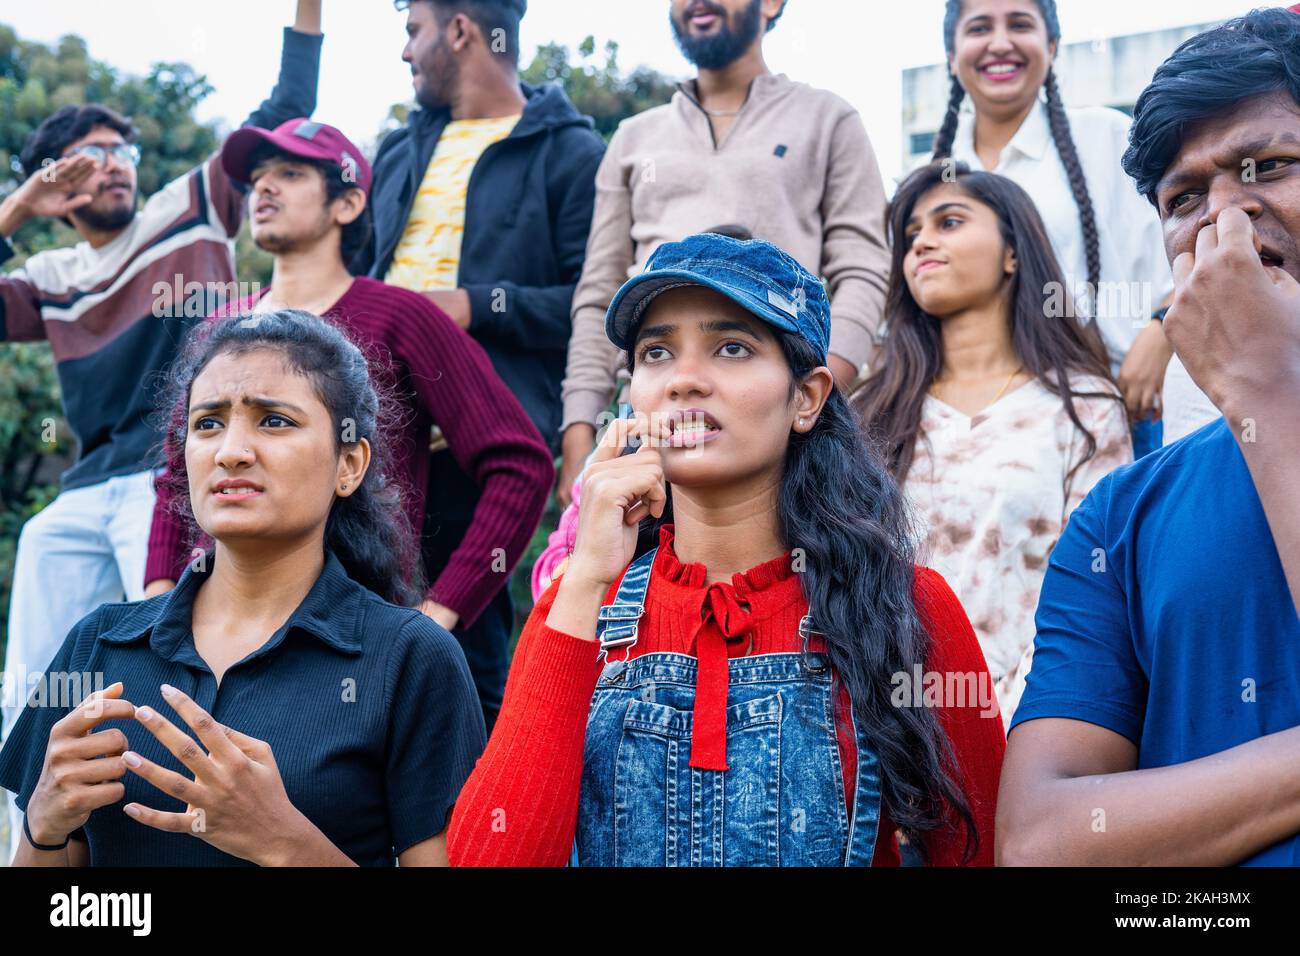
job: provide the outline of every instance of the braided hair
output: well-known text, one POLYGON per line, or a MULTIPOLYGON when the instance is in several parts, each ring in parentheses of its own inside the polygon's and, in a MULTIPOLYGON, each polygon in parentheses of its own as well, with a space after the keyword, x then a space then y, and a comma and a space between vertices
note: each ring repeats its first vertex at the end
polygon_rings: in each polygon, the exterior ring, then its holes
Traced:
MULTIPOLYGON (((1043 86, 1045 94, 1049 125, 1053 141, 1064 168, 1079 214, 1088 275, 1089 302, 1088 313, 1092 312, 1101 277, 1100 254, 1100 240, 1094 208, 1060 93, 1054 70, 1049 67, 1043 86)), ((936 138, 932 162, 951 158, 958 122, 959 110, 967 92, 955 74, 951 82, 950 96, 944 119, 936 138)), ((946 0, 944 27, 945 50, 951 60, 955 43, 956 28, 962 12, 962 0, 946 0)), ((1044 20, 1049 41, 1059 41, 1061 33, 1055 0, 1036 0, 1044 20)))

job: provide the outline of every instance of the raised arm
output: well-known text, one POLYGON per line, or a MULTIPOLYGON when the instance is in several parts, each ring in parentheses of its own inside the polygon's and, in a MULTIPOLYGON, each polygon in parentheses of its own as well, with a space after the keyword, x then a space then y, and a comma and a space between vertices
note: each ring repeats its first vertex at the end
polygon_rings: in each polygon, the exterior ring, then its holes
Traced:
MULTIPOLYGON (((95 161, 88 156, 78 155, 63 158, 38 170, 0 203, 0 266, 15 254, 8 240, 26 223, 35 218, 60 218, 91 201, 94 197, 82 188, 86 180, 95 170, 95 161)), ((45 332, 39 309, 39 291, 24 269, 19 269, 0 277, 0 341, 30 341, 44 338, 45 332)))

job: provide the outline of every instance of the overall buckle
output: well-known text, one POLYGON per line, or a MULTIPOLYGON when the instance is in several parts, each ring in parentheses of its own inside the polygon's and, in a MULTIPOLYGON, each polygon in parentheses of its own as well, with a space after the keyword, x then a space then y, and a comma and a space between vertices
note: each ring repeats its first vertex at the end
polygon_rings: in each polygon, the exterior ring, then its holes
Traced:
POLYGON ((599 640, 600 648, 599 660, 607 661, 609 652, 621 648, 631 648, 638 640, 638 623, 645 610, 642 604, 615 604, 601 606, 597 621, 606 625, 600 632, 599 640))
POLYGON ((828 666, 824 655, 820 653, 810 652, 810 637, 815 636, 825 639, 826 635, 813 627, 813 618, 809 615, 804 615, 801 619, 798 627, 798 631, 802 639, 802 647, 801 652, 804 665, 808 670, 814 673, 820 673, 826 670, 828 666))

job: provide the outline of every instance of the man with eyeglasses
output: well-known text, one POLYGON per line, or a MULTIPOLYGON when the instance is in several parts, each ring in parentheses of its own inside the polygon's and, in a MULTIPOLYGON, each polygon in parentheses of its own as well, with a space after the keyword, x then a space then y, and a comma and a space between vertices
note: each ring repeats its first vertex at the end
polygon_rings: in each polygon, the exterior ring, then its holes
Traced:
MULTIPOLYGON (((57 366, 65 419, 79 445, 75 464, 62 475, 60 495, 23 526, 15 560, 4 671, 3 728, 6 737, 31 690, 74 624, 101 603, 143 598, 145 560, 154 500, 153 477, 161 435, 154 399, 187 329, 237 291, 232 243, 243 222, 245 187, 226 176, 216 155, 161 189, 138 208, 135 132, 130 120, 99 104, 67 105, 48 118, 31 136, 20 157, 29 178, 0 204, 0 265, 14 255, 8 239, 31 218, 54 217, 73 225, 81 241, 71 247, 40 252, 0 279, 0 342, 48 340, 57 366)), ((297 0, 294 27, 285 30, 278 83, 245 124, 269 129, 314 111, 319 73, 321 0, 297 0)), ((22 819, 10 804, 11 844, 22 819)), ((42 429, 43 423, 33 419, 20 427, 42 429)))

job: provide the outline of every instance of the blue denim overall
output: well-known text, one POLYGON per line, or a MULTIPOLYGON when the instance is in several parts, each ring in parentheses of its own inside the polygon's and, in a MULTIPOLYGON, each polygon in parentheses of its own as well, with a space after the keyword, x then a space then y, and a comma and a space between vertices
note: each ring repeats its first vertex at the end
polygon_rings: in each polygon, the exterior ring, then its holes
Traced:
POLYGON ((630 660, 609 660, 608 651, 634 644, 656 550, 631 563, 623 576, 613 604, 601 607, 597 629, 606 662, 593 696, 586 735, 579 813, 572 866, 828 866, 871 865, 879 823, 880 785, 878 756, 857 730, 857 771, 853 814, 848 813, 835 722, 835 692, 826 655, 809 651, 810 619, 800 623, 804 652, 754 655, 730 660, 726 734, 727 772, 689 767, 697 659, 678 653, 649 653, 630 660))

